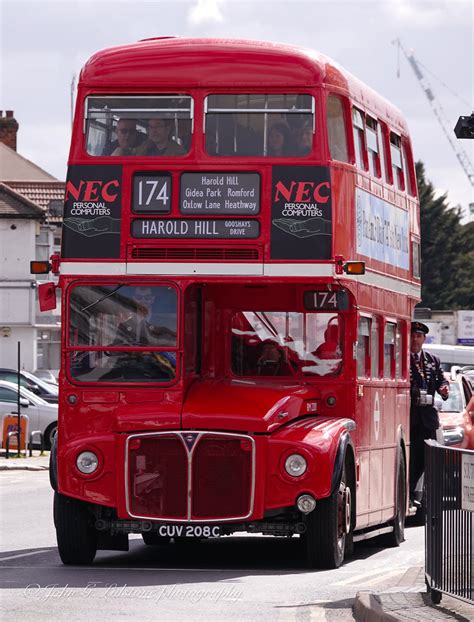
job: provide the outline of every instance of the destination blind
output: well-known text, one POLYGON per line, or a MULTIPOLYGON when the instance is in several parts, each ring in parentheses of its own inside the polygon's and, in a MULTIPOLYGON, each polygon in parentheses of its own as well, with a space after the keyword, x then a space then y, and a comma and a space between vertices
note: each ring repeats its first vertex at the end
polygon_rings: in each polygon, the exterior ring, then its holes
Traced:
POLYGON ((166 218, 154 219, 135 219, 132 223, 132 234, 133 238, 173 239, 256 239, 260 233, 259 221, 252 219, 170 219, 166 218))
POLYGON ((183 173, 181 177, 180 198, 180 212, 184 214, 212 214, 235 215, 257 215, 260 210, 260 176, 255 173, 203 173, 183 173))

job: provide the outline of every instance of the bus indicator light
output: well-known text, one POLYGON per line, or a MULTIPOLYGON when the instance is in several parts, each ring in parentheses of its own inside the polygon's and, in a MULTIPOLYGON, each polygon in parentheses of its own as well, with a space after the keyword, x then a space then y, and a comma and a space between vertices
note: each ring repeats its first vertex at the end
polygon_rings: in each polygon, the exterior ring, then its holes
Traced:
POLYGON ((349 261, 344 264, 343 269, 346 274, 362 275, 365 274, 365 262, 361 261, 349 261))
POLYGON ((49 261, 45 260, 46 261, 30 261, 30 273, 33 274, 48 274, 51 270, 51 265, 49 261))

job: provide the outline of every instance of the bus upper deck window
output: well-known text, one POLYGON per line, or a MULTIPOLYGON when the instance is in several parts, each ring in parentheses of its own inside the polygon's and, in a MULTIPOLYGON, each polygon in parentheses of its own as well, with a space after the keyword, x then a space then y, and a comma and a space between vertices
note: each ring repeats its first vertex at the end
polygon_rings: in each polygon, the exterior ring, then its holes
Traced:
POLYGON ((371 117, 366 116, 366 140, 368 152, 368 161, 370 173, 375 177, 381 177, 381 169, 378 143, 377 128, 377 121, 371 117))
POLYGON ((205 132, 206 150, 210 155, 225 157, 231 156, 302 157, 312 153, 315 123, 315 106, 313 97, 306 94, 214 94, 207 96, 205 104, 205 132))
POLYGON ((366 161, 366 151, 364 127, 364 115, 360 110, 353 108, 352 112, 353 132, 356 164, 359 169, 366 170, 365 159, 366 161))
POLYGON ((398 135, 391 131, 390 136, 390 147, 392 166, 393 181, 395 188, 401 190, 405 190, 405 185, 402 164, 401 139, 398 135))
POLYGON ((185 155, 190 150, 193 116, 193 101, 189 95, 171 95, 135 96, 91 96, 86 99, 86 152, 94 156, 132 156, 151 157, 158 156, 173 157, 185 155))
POLYGON ((410 151, 407 144, 403 141, 403 151, 402 151, 404 171, 405 181, 407 191, 411 196, 415 195, 414 187, 412 179, 412 175, 413 169, 411 161, 411 157, 410 151))
POLYGON ((379 121, 377 123, 377 132, 379 156, 380 166, 380 171, 382 179, 386 182, 390 180, 389 167, 387 160, 386 148, 385 144, 386 126, 383 122, 379 121))
POLYGON ((328 139, 330 154, 332 159, 344 162, 349 162, 349 157, 347 141, 347 136, 343 102, 338 96, 329 95, 327 102, 327 123, 328 139))

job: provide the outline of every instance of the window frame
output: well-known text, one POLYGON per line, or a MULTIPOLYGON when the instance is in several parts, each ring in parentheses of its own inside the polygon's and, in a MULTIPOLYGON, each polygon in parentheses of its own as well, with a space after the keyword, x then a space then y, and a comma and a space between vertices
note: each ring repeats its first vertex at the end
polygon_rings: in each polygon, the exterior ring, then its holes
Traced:
MULTIPOLYGON (((164 157, 181 158, 189 155, 193 147, 194 140, 195 102, 194 96, 189 93, 184 92, 175 94, 165 93, 133 93, 116 95, 109 93, 91 93, 85 96, 83 107, 83 141, 82 141, 84 153, 89 157, 94 158, 124 157, 136 160, 142 158, 148 159, 156 157, 164 157), (182 120, 190 120, 189 147, 184 154, 177 156, 130 155, 124 156, 114 156, 91 153, 88 149, 88 140, 90 124, 97 120, 91 116, 90 100, 95 98, 99 99, 128 100, 144 100, 148 99, 152 100, 184 98, 188 98, 190 102, 190 107, 181 109, 165 108, 157 108, 151 109, 141 108, 109 108, 109 114, 116 117, 111 120, 112 125, 109 129, 111 142, 115 132, 115 141, 117 137, 115 129, 121 113, 131 115, 132 120, 134 115, 142 114, 136 119, 150 120, 143 113, 158 114, 183 113, 189 111, 189 117, 182 117, 182 120)), ((149 118, 164 118, 160 116, 155 117, 153 116, 149 118)), ((104 113, 96 112, 95 114, 99 115, 104 113)))
POLYGON ((351 119, 352 123, 352 130, 354 145, 355 164, 358 169, 365 172, 368 172, 368 163, 367 148, 365 130, 365 114, 361 109, 354 105, 352 107, 351 119), (363 166, 359 166, 359 158, 362 165, 363 166))
POLYGON ((377 119, 367 114, 365 120, 366 144, 367 148, 369 171, 373 177, 380 178, 382 177, 381 171, 380 150, 378 136, 378 123, 377 119), (371 147, 370 142, 372 142, 374 148, 371 147))
POLYGON ((391 318, 387 318, 384 323, 383 332, 383 378, 386 380, 395 381, 396 379, 395 354, 396 338, 397 321, 391 318), (389 365, 390 363, 390 375, 387 375, 386 362, 386 346, 388 345, 390 349, 389 365), (393 341, 389 343, 387 340, 387 331, 389 327, 393 330, 393 341))
MULTIPOLYGON (((315 93, 304 92, 300 90, 297 92, 291 91, 283 92, 271 90, 264 92, 260 92, 248 90, 245 92, 240 91, 236 92, 229 89, 225 91, 216 91, 208 92, 204 95, 203 102, 203 117, 202 124, 203 138, 203 149, 206 157, 215 158, 259 158, 292 158, 301 159, 315 154, 315 139, 317 128, 317 101, 315 93), (208 115, 213 114, 261 114, 265 115, 264 122, 264 128, 262 136, 263 154, 251 155, 235 153, 222 155, 210 153, 208 149, 206 128, 208 124, 208 115), (288 114, 292 115, 303 114, 311 114, 312 128, 312 146, 310 151, 306 154, 302 155, 300 154, 277 156, 267 154, 268 146, 268 133, 272 126, 268 124, 268 114, 288 114), (265 97, 274 96, 280 97, 293 96, 306 96, 311 98, 311 108, 242 108, 237 107, 221 108, 209 107, 209 99, 214 96, 248 96, 246 97, 257 96, 265 97)), ((284 122, 283 118, 279 121, 284 122)))
POLYGON ((373 315, 371 318, 370 345, 371 366, 370 373, 370 378, 379 380, 383 378, 383 374, 381 374, 381 364, 380 366, 381 358, 380 354, 381 344, 381 328, 382 324, 381 317, 377 315, 373 315), (376 339, 374 339, 374 331, 376 334, 376 339), (376 352, 376 358, 372 355, 376 352), (374 373, 374 364, 375 366, 375 376, 374 373))
POLYGON ((406 186, 404 176, 404 171, 402 147, 402 140, 401 135, 392 130, 390 130, 389 140, 390 138, 390 150, 392 174, 393 185, 395 189, 401 192, 405 192, 406 186), (394 155, 398 155, 395 162, 394 155), (399 166, 397 165, 399 160, 399 166))
POLYGON ((341 162, 347 164, 353 164, 351 153, 351 149, 349 136, 348 113, 347 115, 348 105, 347 98, 337 93, 329 92, 326 98, 326 121, 327 143, 328 152, 330 159, 336 162, 341 162), (342 113, 340 117, 342 120, 344 131, 346 159, 342 160, 334 157, 331 151, 331 145, 329 133, 329 117, 328 113, 329 107, 329 100, 332 99, 337 100, 340 104, 342 113))
POLYGON ((100 387, 110 385, 121 387, 128 385, 135 387, 150 386, 168 387, 180 381, 182 374, 183 357, 182 346, 182 313, 181 309, 182 301, 182 291, 173 281, 161 280, 150 282, 140 280, 136 282, 127 280, 122 282, 119 278, 114 280, 100 281, 85 280, 81 281, 74 281, 69 284, 66 291, 64 316, 66 325, 65 334, 65 343, 63 350, 66 357, 66 374, 68 381, 75 385, 100 387), (156 346, 151 345, 135 346, 112 346, 108 345, 96 346, 73 345, 70 341, 71 315, 71 295, 75 288, 101 286, 99 285, 114 286, 120 285, 126 287, 158 287, 163 286, 170 287, 176 292, 176 343, 173 347, 168 345, 156 346), (168 381, 142 382, 138 381, 90 380, 82 381, 71 374, 71 356, 79 352, 106 352, 112 351, 120 353, 128 353, 171 352, 175 353, 176 359, 175 377, 168 381))
POLYGON ((371 377, 371 340, 372 318, 371 316, 360 314, 357 323, 357 346, 356 369, 357 378, 362 378, 367 379, 371 377), (359 355, 360 341, 361 335, 365 338, 364 356, 363 365, 363 373, 360 373, 359 365, 360 365, 359 355), (366 322, 367 331, 367 335, 362 335, 361 332, 361 324, 366 322))

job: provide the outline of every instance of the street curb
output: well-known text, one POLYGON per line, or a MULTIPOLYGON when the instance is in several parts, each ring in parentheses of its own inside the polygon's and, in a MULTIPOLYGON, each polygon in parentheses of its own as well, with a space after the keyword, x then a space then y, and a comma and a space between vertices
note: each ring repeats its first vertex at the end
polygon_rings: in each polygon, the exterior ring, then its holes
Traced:
POLYGON ((18 465, 0 465, 0 471, 22 470, 33 471, 38 471, 49 470, 48 466, 18 465))
POLYGON ((384 611, 380 599, 380 597, 372 592, 358 592, 356 595, 353 607, 354 618, 359 622, 399 622, 400 618, 392 615, 384 611))

